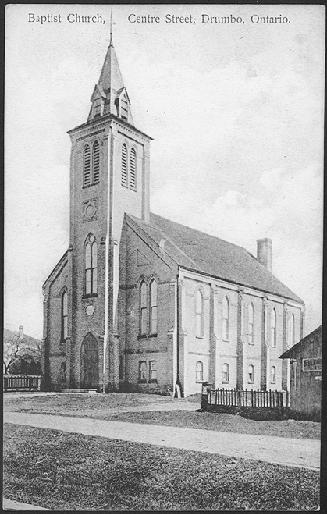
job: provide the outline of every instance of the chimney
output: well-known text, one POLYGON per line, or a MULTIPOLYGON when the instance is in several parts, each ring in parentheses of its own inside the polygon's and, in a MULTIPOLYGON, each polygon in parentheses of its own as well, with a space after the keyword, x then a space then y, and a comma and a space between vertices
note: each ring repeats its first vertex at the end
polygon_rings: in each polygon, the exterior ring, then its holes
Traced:
POLYGON ((19 328, 19 339, 22 340, 24 336, 23 335, 23 325, 20 325, 19 328))
POLYGON ((271 272, 272 270, 272 240, 268 238, 265 238, 257 240, 257 260, 263 265, 271 272))

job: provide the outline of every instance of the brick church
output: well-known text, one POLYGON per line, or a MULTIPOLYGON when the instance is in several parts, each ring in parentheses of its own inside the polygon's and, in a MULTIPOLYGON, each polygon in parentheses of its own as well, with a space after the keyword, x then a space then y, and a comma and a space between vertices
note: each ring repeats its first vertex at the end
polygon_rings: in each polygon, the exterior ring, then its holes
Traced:
POLYGON ((111 40, 100 75, 91 97, 91 106, 87 121, 68 132, 71 140, 69 246, 44 283, 44 331, 42 363, 45 389, 52 390, 74 389, 96 389, 100 391, 127 391, 158 392, 187 395, 200 392, 202 381, 208 381, 218 387, 246 389, 289 389, 290 371, 288 362, 279 359, 280 355, 303 337, 304 303, 272 274, 272 245, 270 239, 257 240, 257 258, 244 248, 169 220, 150 212, 150 137, 135 126, 132 118, 130 100, 123 81, 114 47, 111 40))

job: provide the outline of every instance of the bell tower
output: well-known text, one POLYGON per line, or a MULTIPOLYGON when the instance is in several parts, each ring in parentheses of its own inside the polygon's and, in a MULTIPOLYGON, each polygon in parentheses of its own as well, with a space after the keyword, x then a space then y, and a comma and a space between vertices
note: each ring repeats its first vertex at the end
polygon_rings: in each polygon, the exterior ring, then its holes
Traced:
POLYGON ((117 329, 117 303, 119 284, 119 250, 124 214, 128 213, 144 220, 149 221, 149 179, 150 137, 135 127, 132 116, 130 101, 119 66, 111 34, 110 41, 100 75, 91 97, 91 106, 87 121, 68 132, 72 143, 70 163, 70 233, 69 237, 72 272, 71 276, 72 306, 71 343, 69 368, 71 387, 83 387, 83 376, 89 376, 85 368, 87 360, 84 354, 84 339, 89 333, 96 338, 98 347, 98 381, 105 390, 117 390, 119 383, 119 335, 117 329))

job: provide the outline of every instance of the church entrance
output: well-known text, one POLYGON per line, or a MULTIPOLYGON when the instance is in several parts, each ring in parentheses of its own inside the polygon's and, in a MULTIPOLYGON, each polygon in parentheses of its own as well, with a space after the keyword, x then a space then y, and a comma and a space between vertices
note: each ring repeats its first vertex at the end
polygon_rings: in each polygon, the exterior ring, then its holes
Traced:
POLYGON ((84 339, 81 349, 81 387, 85 389, 97 388, 99 384, 98 357, 98 343, 96 338, 89 332, 84 339))

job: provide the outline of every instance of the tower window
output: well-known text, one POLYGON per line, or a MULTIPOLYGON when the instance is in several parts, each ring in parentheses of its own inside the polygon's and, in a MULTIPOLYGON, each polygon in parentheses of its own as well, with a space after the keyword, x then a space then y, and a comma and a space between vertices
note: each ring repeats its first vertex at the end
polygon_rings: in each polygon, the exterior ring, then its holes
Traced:
POLYGON ((121 178, 121 185, 125 187, 127 187, 127 147, 125 143, 122 146, 122 159, 121 178))
POLYGON ((93 234, 89 234, 86 241, 85 250, 85 294, 88 295, 97 294, 97 244, 95 238, 93 234))
POLYGON ((64 341, 67 339, 68 335, 68 302, 67 293, 65 290, 62 294, 61 311, 61 340, 64 341))
POLYGON ((134 148, 133 147, 130 153, 130 160, 129 179, 129 185, 130 189, 136 190, 136 152, 134 148))
POLYGON ((222 336, 223 340, 228 340, 229 338, 229 322, 230 314, 229 301, 227 296, 225 296, 222 303, 222 336))
POLYGON ((203 362, 201 361, 197 361, 196 364, 196 383, 203 382, 203 362))
POLYGON ((157 283, 155 279, 152 279, 150 285, 150 330, 151 334, 156 334, 158 329, 157 324, 158 326, 157 319, 157 283))
POLYGON ((249 365, 248 370, 248 383, 253 384, 254 382, 254 367, 251 363, 251 365, 249 365))
POLYGON ((254 344, 254 308, 253 303, 250 303, 248 307, 248 340, 249 344, 254 344))
POLYGON ((95 141, 93 145, 93 184, 97 184, 99 181, 100 165, 100 161, 99 142, 95 141))
POLYGON ((91 155, 90 146, 85 144, 84 149, 84 159, 83 180, 83 186, 86 187, 91 185, 91 155))
POLYGON ((222 383, 229 383, 229 365, 228 363, 224 363, 222 367, 222 383))
POLYGON ((202 292, 199 290, 197 290, 196 293, 195 311, 196 317, 196 337, 201 338, 203 337, 204 333, 204 313, 203 296, 202 292))
POLYGON ((147 287, 146 283, 142 280, 140 287, 140 334, 144 336, 147 332, 147 287))

